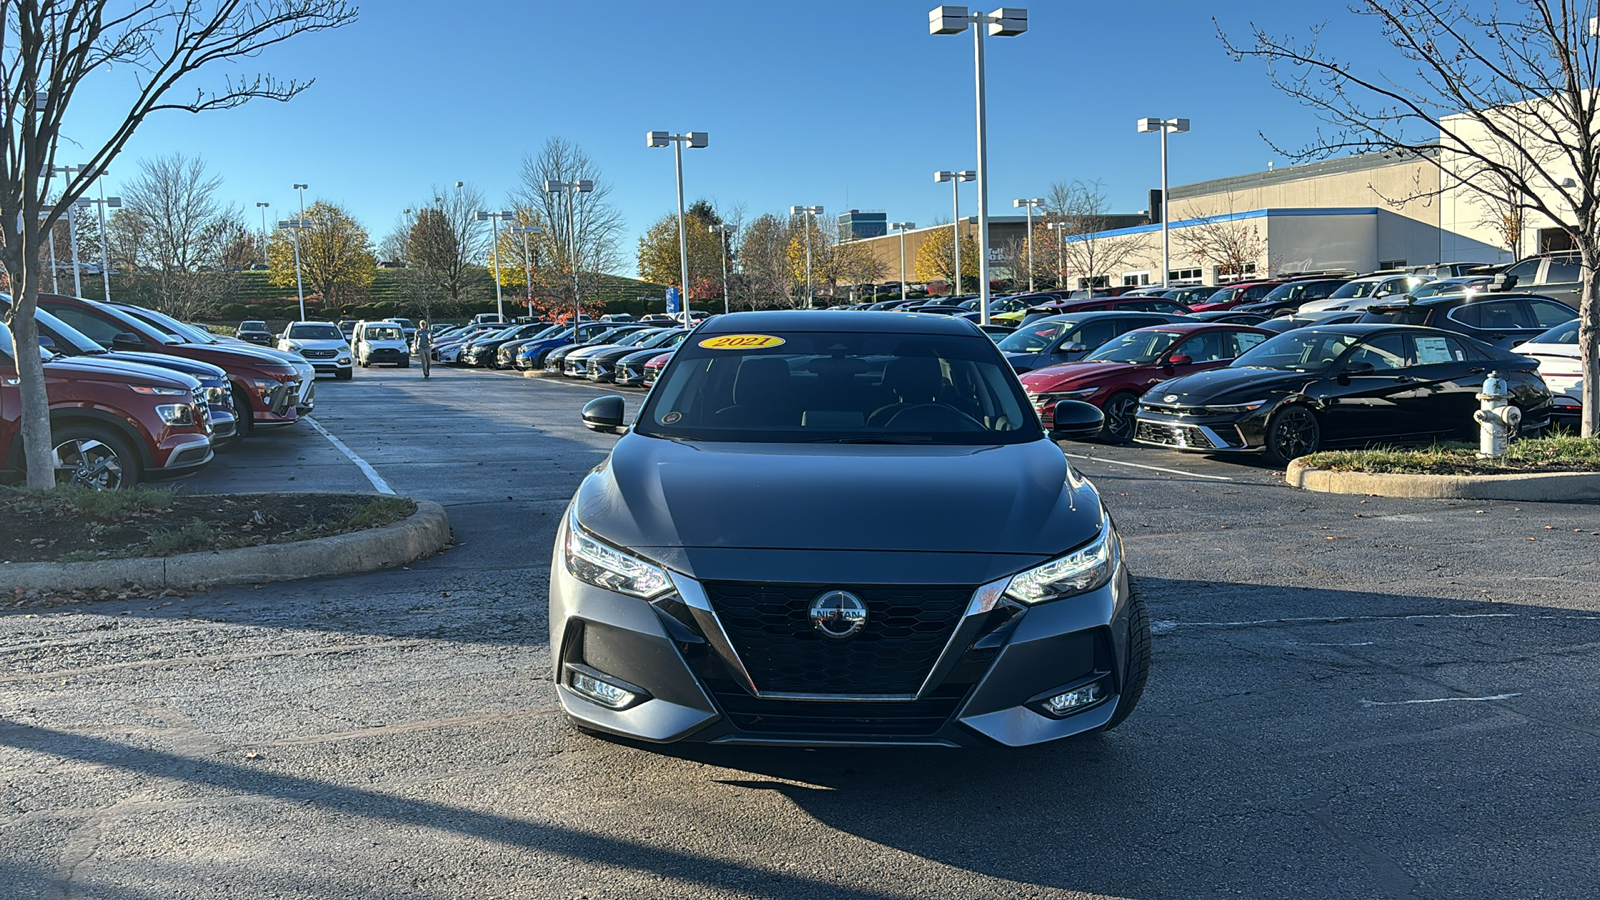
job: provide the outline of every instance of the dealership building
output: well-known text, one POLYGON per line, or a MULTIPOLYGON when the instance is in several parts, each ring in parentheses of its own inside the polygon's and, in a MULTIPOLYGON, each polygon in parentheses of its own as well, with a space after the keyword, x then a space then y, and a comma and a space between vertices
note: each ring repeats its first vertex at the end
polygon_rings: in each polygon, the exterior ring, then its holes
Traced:
MULTIPOLYGON (((1560 248, 1561 234, 1528 223, 1514 242, 1506 236, 1505 218, 1469 186, 1441 177, 1436 148, 1418 152, 1373 153, 1285 167, 1169 188, 1171 282, 1215 284, 1245 278, 1328 271, 1366 272, 1445 262, 1503 263, 1513 260, 1510 245, 1530 250, 1560 248), (1220 263, 1215 247, 1230 246, 1233 264, 1220 263)), ((1045 232, 1036 232, 1036 274, 1050 282, 1059 260, 1067 282, 1080 287, 1091 274, 1097 284, 1160 284, 1162 225, 1143 214, 1117 217, 1100 231, 1065 236, 1059 255, 1045 232)), ((993 277, 1025 276, 1013 271, 1027 230, 1024 216, 990 217, 989 252, 993 277)), ((885 281, 899 278, 901 261, 899 234, 893 232, 865 240, 885 268, 885 281)), ((905 232, 906 277, 913 281, 916 252, 934 227, 905 232)), ((963 217, 958 225, 976 239, 976 217, 963 217)))

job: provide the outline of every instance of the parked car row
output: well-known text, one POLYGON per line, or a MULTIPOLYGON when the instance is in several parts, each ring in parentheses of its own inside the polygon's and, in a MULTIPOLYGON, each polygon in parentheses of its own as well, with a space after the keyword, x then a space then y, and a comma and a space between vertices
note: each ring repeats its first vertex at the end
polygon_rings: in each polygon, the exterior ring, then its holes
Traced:
MULTIPOLYGON (((289 425, 315 409, 315 376, 322 371, 339 377, 340 356, 307 356, 330 330, 336 341, 339 330, 329 323, 292 323, 275 349, 243 338, 225 338, 152 309, 123 302, 106 303, 62 295, 41 294, 35 316, 49 402, 57 480, 109 490, 185 476, 207 465, 217 452, 248 438, 256 428, 289 425)), ((0 327, 0 481, 20 481, 26 473, 20 430, 20 394, 11 333, 0 327)), ((9 311, 10 296, 0 294, 0 311, 9 311)))

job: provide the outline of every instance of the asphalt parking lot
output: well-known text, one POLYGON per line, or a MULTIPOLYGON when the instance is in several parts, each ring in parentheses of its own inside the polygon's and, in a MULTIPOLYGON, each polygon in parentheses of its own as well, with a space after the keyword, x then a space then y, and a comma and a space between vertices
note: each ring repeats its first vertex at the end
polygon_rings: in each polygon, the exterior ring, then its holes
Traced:
POLYGON ((1294 492, 1271 469, 1139 448, 1064 445, 1111 504, 1156 625, 1152 679, 1138 712, 1116 733, 1027 751, 652 749, 587 737, 564 725, 550 684, 543 595, 557 519, 580 478, 615 440, 582 429, 577 409, 601 390, 585 384, 441 367, 425 382, 419 369, 359 371, 354 382, 319 383, 316 419, 351 455, 305 424, 262 433, 183 486, 186 491, 375 490, 353 454, 394 491, 444 503, 455 527, 456 547, 406 569, 336 579, 213 590, 190 598, 0 612, 0 895, 22 898, 335 897, 1299 897, 1590 896, 1600 878, 1600 781, 1592 763, 1600 749, 1600 506, 1370 499, 1294 492))

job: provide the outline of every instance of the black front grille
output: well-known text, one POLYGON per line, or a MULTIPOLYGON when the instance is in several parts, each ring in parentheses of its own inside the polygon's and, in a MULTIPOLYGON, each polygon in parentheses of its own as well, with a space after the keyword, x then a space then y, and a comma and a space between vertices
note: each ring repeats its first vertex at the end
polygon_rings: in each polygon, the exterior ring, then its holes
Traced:
POLYGON ((309 360, 314 359, 332 359, 336 357, 339 351, 335 349, 305 349, 301 351, 304 358, 309 360))
POLYGON ((920 700, 907 702, 875 701, 819 701, 758 699, 738 691, 718 691, 714 696, 733 725, 743 731, 777 735, 800 735, 834 737, 911 737, 932 735, 950 719, 971 686, 966 684, 951 684, 920 700))
POLYGON ((758 690, 764 693, 886 695, 915 693, 926 678, 960 620, 975 588, 968 586, 874 586, 842 588, 859 596, 868 609, 867 623, 859 633, 844 639, 829 639, 814 629, 809 617, 809 606, 820 593, 838 586, 725 583, 708 582, 703 585, 712 606, 758 690))
POLYGON ((1140 441, 1176 447, 1204 449, 1215 449, 1215 445, 1199 427, 1184 425, 1175 426, 1146 422, 1139 422, 1136 437, 1140 441))

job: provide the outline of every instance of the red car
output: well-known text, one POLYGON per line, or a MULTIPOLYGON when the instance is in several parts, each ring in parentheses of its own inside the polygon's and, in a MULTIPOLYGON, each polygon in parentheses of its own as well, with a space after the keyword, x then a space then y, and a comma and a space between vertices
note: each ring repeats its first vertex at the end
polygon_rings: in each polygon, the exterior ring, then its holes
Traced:
POLYGON ((1068 313, 1098 311, 1133 311, 1156 312, 1183 315, 1192 311, 1189 307, 1161 297, 1143 296, 1115 296, 1090 299, 1073 299, 1050 302, 1028 307, 1027 314, 1058 315, 1068 313))
POLYGON ((1276 280, 1249 282, 1241 282, 1219 287, 1205 303, 1192 306, 1192 312, 1201 312, 1225 310, 1244 304, 1252 303, 1262 300, 1275 288, 1285 283, 1282 279, 1276 280))
POLYGON ((303 380, 302 371, 275 351, 240 343, 197 344, 181 342, 126 311, 91 300, 40 294, 39 307, 61 319, 101 345, 114 349, 168 354, 209 363, 225 370, 232 386, 240 436, 247 436, 254 426, 292 423, 297 419, 303 380))
POLYGON ((645 366, 642 384, 647 388, 651 387, 659 377, 664 367, 671 357, 673 352, 668 351, 650 359, 645 366))
MULTIPOLYGON (((104 490, 132 487, 142 480, 157 480, 191 474, 212 460, 211 428, 206 393, 198 380, 179 372, 136 363, 80 357, 59 357, 43 362, 58 483, 70 482, 104 490)), ((0 480, 17 481, 25 475, 20 419, 21 401, 17 367, 9 352, 14 345, 11 331, 0 322, 0 480)))
POLYGON ((1022 384, 1047 429, 1052 423, 1055 403, 1063 399, 1080 400, 1101 408, 1105 418, 1101 439, 1122 444, 1132 440, 1140 397, 1152 386, 1167 379, 1226 365, 1242 353, 1276 334, 1260 328, 1229 324, 1167 324, 1132 330, 1112 339, 1082 360, 1042 368, 1021 375, 1022 384))

